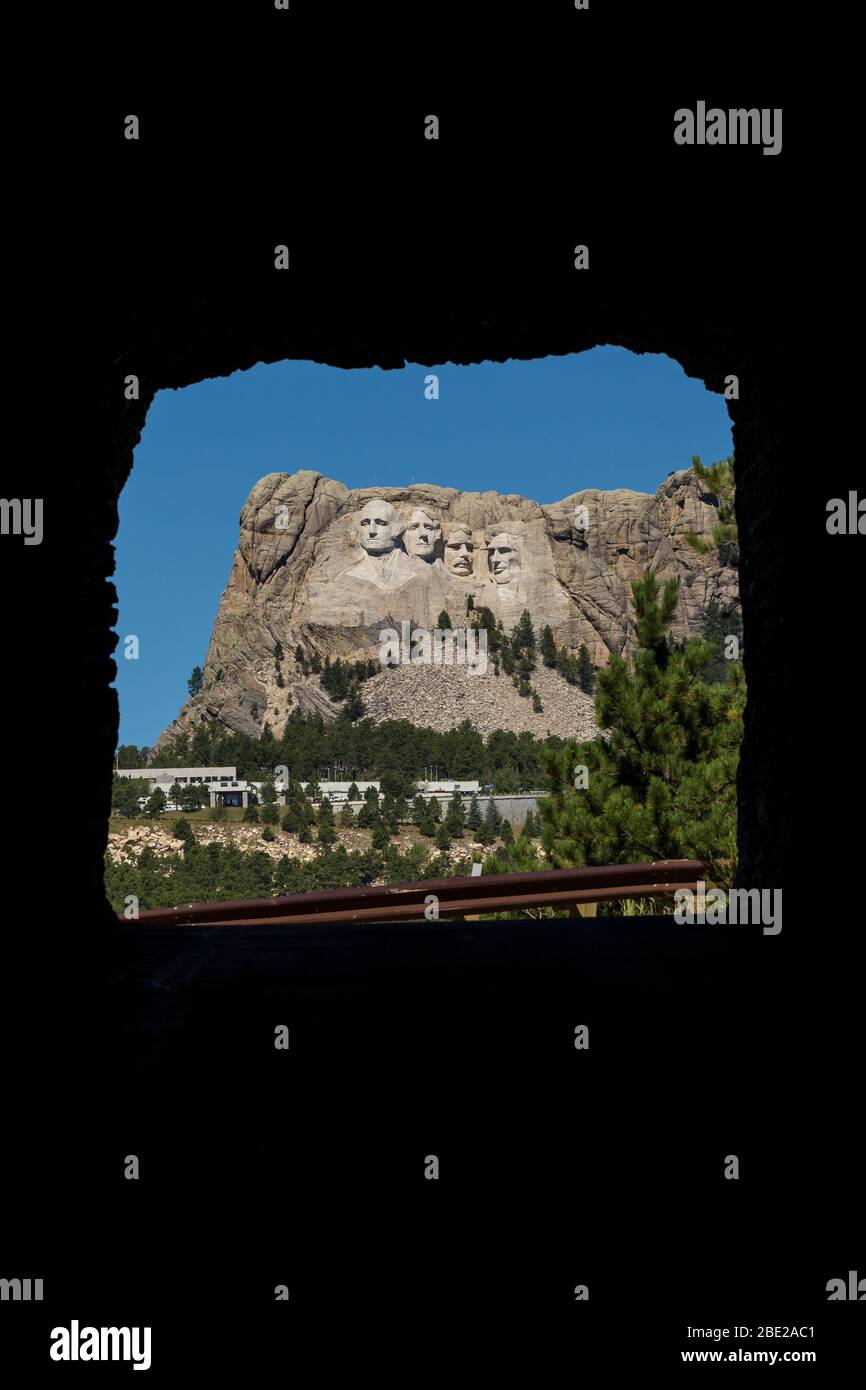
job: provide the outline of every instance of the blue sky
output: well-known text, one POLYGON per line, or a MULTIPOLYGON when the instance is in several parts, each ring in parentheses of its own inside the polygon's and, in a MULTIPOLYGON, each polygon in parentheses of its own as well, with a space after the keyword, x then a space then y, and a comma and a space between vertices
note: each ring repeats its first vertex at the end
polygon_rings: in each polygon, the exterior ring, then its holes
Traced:
POLYGON ((732 453, 731 426, 723 400, 686 375, 678 364, 660 354, 638 357, 619 347, 602 347, 587 353, 527 361, 427 368, 343 370, 307 362, 282 362, 158 394, 149 412, 130 478, 121 494, 115 582, 119 601, 118 634, 139 637, 140 659, 124 660, 122 640, 116 651, 121 743, 149 744, 176 715, 187 696, 186 682, 194 665, 202 665, 237 541, 239 513, 252 486, 268 472, 316 469, 350 487, 428 482, 467 490, 517 493, 546 504, 588 486, 654 492, 670 471, 687 467, 695 453, 707 464, 732 453), (440 399, 425 400, 424 377, 433 370, 439 377, 440 399))

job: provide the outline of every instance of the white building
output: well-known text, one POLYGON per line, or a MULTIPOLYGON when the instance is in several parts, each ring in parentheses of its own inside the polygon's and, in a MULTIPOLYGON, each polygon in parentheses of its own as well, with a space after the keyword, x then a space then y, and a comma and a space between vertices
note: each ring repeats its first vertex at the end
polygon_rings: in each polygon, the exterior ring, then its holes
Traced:
POLYGON ((430 781, 419 781, 416 785, 421 795, 430 795, 443 794, 452 795, 455 790, 464 795, 477 794, 480 790, 480 782, 476 780, 442 780, 438 779, 430 781))
POLYGON ((144 778, 161 785, 166 782, 171 785, 176 781, 182 785, 192 783, 221 783, 237 781, 237 767, 164 768, 160 766, 140 769, 115 769, 119 777, 144 778))
MULTIPOLYGON (((319 781, 318 785, 322 794, 332 800, 347 800, 349 788, 353 785, 352 781, 319 781)), ((361 780, 353 783, 358 789, 360 801, 364 799, 364 793, 371 787, 380 793, 380 781, 367 781, 361 780)), ((310 782, 301 782, 300 785, 306 793, 310 782)))
MULTIPOLYGON (((261 799, 261 792, 264 782, 237 778, 237 767, 186 767, 172 768, 153 767, 136 769, 116 769, 117 776, 138 779, 148 779, 150 791, 159 788, 171 803, 171 788, 177 784, 181 786, 196 784, 205 786, 210 794, 210 805, 246 806, 261 799)), ((464 797, 480 792, 479 780, 421 780, 416 783, 417 792, 427 798, 442 799, 451 797, 456 789, 464 797)), ((318 781, 322 796, 336 802, 346 801, 353 781, 318 781)), ((354 780, 361 802, 369 787, 381 794, 380 780, 354 780)), ((279 782, 275 782, 279 805, 286 802, 279 782)), ((300 785, 306 793, 311 783, 301 781, 300 785)), ((144 795, 139 802, 143 805, 146 799, 144 795)))
POLYGON ((139 798, 139 804, 144 805, 150 792, 157 789, 162 791, 171 806, 171 789, 178 783, 181 787, 192 784, 204 785, 209 792, 210 807, 218 804, 244 806, 250 804, 250 792, 255 796, 260 785, 237 777, 237 767, 162 768, 153 767, 141 769, 116 769, 118 776, 147 780, 150 785, 147 794, 139 798))

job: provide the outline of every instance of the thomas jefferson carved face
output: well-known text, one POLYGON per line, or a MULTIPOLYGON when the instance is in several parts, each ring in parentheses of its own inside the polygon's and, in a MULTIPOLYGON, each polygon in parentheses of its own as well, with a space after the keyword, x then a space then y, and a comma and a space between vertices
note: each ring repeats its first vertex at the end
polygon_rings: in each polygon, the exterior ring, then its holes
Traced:
POLYGON ((409 554, 428 562, 434 559, 442 531, 441 523, 433 518, 424 509, 414 508, 411 513, 403 534, 405 548, 409 554))
POLYGON ((519 577, 520 565, 520 553, 518 536, 503 530, 500 534, 491 535, 488 540, 487 551, 491 575, 495 583, 502 584, 516 581, 519 577))
POLYGON ((395 508, 389 502, 379 499, 370 499, 355 516, 359 544, 368 554, 379 555, 394 549, 402 530, 395 508))
POLYGON ((459 577, 467 577, 473 573, 474 546, 471 531, 467 528, 459 527, 449 534, 446 544, 445 555, 446 567, 449 572, 459 577))

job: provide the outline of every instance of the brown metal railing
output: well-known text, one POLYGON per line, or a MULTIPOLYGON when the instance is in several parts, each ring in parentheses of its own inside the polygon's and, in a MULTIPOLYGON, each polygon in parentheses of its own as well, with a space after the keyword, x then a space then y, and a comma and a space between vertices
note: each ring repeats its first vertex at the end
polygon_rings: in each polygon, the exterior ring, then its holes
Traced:
MULTIPOLYGON (((704 877, 708 866, 700 860, 662 860, 657 862, 455 878, 370 887, 316 891, 275 898, 214 902, 140 911, 138 925, 250 925, 333 924, 363 922, 407 922, 424 918, 430 896, 438 900, 438 918, 475 916, 483 912, 515 912, 524 908, 546 906, 570 908, 606 901, 673 895, 679 889, 696 890, 697 881, 704 877)), ((126 918, 117 914, 123 925, 130 925, 126 918)))

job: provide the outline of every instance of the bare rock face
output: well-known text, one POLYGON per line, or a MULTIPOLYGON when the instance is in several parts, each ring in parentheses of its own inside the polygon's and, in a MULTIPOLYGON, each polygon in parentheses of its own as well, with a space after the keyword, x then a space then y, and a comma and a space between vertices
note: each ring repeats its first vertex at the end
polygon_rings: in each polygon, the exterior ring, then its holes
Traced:
POLYGON ((541 710, 517 692, 510 678, 501 671, 496 674, 491 663, 483 674, 476 674, 459 665, 434 667, 405 665, 380 673, 363 684, 363 700, 367 716, 377 722, 403 719, 417 726, 446 733, 468 719, 475 730, 485 738, 498 729, 517 734, 528 731, 540 739, 550 735, 587 741, 603 736, 594 719, 594 699, 539 662, 532 676, 532 688, 540 694, 541 710))
POLYGON ((234 730, 257 735, 265 721, 279 734, 293 707, 334 717, 340 708, 295 664, 295 647, 333 659, 379 661, 384 629, 436 629, 440 612, 448 612, 454 630, 466 627, 469 598, 475 608, 488 607, 508 632, 528 608, 538 637, 548 623, 558 644, 576 649, 584 642, 595 665, 605 665, 611 652, 629 654, 635 647, 630 585, 648 566, 658 578, 680 577, 679 602, 671 634, 676 638, 699 634, 709 600, 725 603, 738 598, 737 571, 720 563, 717 551, 699 556, 685 540, 689 531, 709 541, 719 507, 690 470, 671 474, 654 495, 630 491, 585 489, 546 507, 519 495, 467 492, 425 484, 396 488, 351 490, 315 471, 269 474, 254 486, 241 514, 239 542, 206 657, 204 691, 189 701, 154 746, 215 718, 234 730), (279 687, 274 656, 277 641, 284 651, 279 687))

